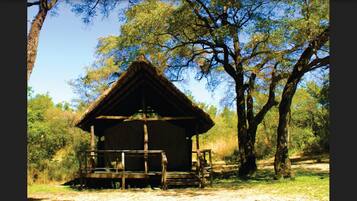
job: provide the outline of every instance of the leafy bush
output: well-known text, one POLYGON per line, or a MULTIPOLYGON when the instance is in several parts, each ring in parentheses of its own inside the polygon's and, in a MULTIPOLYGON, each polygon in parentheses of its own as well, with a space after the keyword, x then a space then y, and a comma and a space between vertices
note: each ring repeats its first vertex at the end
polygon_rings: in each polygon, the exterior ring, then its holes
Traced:
POLYGON ((28 182, 31 183, 36 182, 61 181, 73 178, 78 171, 79 167, 77 157, 78 152, 87 148, 89 143, 89 135, 87 135, 79 129, 74 127, 73 124, 77 114, 65 103, 55 105, 48 94, 38 94, 32 97, 32 93, 28 93, 31 94, 28 98, 28 134, 27 138, 28 169, 28 182))

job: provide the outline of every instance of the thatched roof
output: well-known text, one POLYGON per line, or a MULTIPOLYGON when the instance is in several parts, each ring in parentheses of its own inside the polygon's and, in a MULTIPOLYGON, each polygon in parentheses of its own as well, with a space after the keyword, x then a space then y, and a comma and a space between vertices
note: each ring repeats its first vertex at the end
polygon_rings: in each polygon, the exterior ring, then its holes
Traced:
POLYGON ((134 61, 129 67, 127 71, 120 76, 118 80, 91 104, 88 108, 76 122, 76 126, 81 128, 84 130, 89 131, 91 125, 96 125, 96 130, 105 129, 109 125, 95 118, 101 115, 125 115, 130 116, 137 112, 141 107, 141 98, 144 93, 149 105, 160 115, 165 116, 177 117, 184 116, 192 116, 196 119, 183 123, 181 120, 178 124, 185 127, 191 127, 198 133, 203 133, 210 129, 214 124, 210 116, 197 106, 189 99, 173 84, 166 78, 151 64, 146 61, 134 61))

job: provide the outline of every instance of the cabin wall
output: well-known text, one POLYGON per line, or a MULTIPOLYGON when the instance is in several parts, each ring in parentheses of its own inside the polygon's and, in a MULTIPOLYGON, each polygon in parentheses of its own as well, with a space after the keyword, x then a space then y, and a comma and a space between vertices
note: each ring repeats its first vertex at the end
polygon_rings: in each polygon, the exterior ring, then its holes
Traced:
MULTIPOLYGON (((152 121, 148 123, 148 144, 149 150, 164 150, 168 160, 168 171, 187 171, 191 170, 191 159, 192 143, 190 138, 186 136, 186 131, 185 129, 165 121, 152 121)), ((130 122, 124 122, 107 129, 103 132, 105 139, 102 147, 106 150, 113 150, 117 149, 122 150, 143 150, 144 145, 143 122, 135 121, 130 122)), ((138 171, 144 171, 144 161, 143 157, 138 157, 126 156, 125 165, 127 170, 138 171)), ((148 163, 149 167, 149 171, 161 171, 161 156, 153 157, 149 155, 148 163)), ((110 166, 111 162, 116 159, 106 155, 104 162, 105 166, 110 166)))
POLYGON ((168 170, 177 171, 189 171, 191 168, 191 162, 190 157, 192 149, 190 145, 190 139, 188 136, 186 139, 186 133, 185 129, 165 121, 155 121, 148 124, 149 142, 149 149, 153 149, 164 150, 166 154, 168 161, 168 170))
MULTIPOLYGON (((105 138, 104 141, 104 150, 142 150, 144 145, 143 144, 143 140, 144 136, 143 134, 142 123, 138 122, 129 122, 124 124, 122 123, 107 129, 103 132, 105 138)), ((126 169, 136 171, 142 170, 141 166, 143 166, 144 162, 143 158, 128 156, 124 157, 126 158, 125 163, 126 169)), ((106 154, 104 159, 105 167, 110 167, 113 161, 118 160, 111 154, 106 154)), ((120 162, 120 156, 118 156, 119 160, 120 162)))

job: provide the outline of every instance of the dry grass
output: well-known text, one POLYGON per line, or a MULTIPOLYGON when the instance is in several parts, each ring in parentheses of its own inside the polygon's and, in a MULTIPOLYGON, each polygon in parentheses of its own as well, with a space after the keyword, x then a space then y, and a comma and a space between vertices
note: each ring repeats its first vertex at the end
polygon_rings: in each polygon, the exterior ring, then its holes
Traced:
POLYGON ((237 149, 237 139, 235 138, 229 139, 223 138, 219 138, 213 142, 209 143, 206 144, 208 145, 203 145, 203 147, 211 148, 214 155, 214 158, 220 160, 224 160, 225 157, 233 155, 235 150, 237 149))

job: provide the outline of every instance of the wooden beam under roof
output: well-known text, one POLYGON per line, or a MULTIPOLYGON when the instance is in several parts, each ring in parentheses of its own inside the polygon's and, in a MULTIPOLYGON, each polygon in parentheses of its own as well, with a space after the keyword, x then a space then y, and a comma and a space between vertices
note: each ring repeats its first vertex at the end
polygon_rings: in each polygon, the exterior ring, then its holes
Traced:
POLYGON ((98 119, 102 119, 117 120, 121 120, 128 119, 131 117, 129 116, 99 116, 95 118, 98 119))
POLYGON ((99 116, 95 118, 98 119, 116 120, 133 121, 162 121, 179 120, 192 120, 197 118, 192 116, 174 117, 153 117, 144 119, 144 118, 139 117, 121 116, 99 116))

